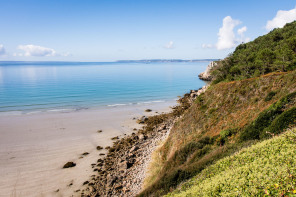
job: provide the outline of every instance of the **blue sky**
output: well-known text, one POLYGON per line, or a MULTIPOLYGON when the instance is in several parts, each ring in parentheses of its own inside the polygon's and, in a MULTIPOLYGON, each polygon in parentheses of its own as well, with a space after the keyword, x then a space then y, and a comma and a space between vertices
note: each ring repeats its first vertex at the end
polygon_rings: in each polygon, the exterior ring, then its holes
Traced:
POLYGON ((296 20, 295 0, 249 0, 245 1, 231 0, 209 0, 205 1, 193 0, 110 0, 6 0, 0 0, 0 60, 55 61, 113 61, 123 59, 154 59, 158 58, 179 59, 223 58, 232 51, 239 42, 251 40, 266 33, 273 27, 280 26, 283 21, 296 20), (270 20, 270 29, 265 27, 270 20), (281 14, 281 10, 286 11, 281 14))

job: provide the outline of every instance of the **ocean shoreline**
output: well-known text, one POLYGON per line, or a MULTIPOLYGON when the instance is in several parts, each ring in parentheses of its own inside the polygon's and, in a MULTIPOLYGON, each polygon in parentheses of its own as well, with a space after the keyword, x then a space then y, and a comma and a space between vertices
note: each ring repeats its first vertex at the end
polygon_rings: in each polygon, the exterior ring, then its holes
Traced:
POLYGON ((128 169, 134 180, 138 181, 137 187, 133 187, 134 190, 125 189, 128 194, 135 195, 140 191, 145 177, 145 172, 149 163, 152 151, 155 150, 160 142, 165 140, 174 121, 182 114, 183 108, 187 108, 188 101, 192 102, 198 93, 204 91, 203 87, 198 91, 192 91, 179 99, 181 104, 177 105, 176 99, 163 102, 155 101, 113 105, 111 106, 102 106, 95 108, 84 108, 69 110, 62 110, 36 111, 27 113, 11 114, 0 113, 0 132, 2 137, 0 140, 0 165, 1 167, 0 190, 4 195, 23 196, 86 196, 99 190, 93 189, 95 184, 93 181, 98 179, 97 175, 104 166, 100 161, 110 158, 110 152, 119 142, 129 138, 134 138, 137 140, 132 139, 132 143, 127 146, 129 149, 125 152, 130 154, 131 146, 137 146, 138 140, 144 140, 140 143, 143 148, 131 151, 139 151, 134 154, 141 154, 141 157, 135 156, 126 165, 130 165, 136 157, 141 159, 138 162, 138 170, 139 176, 133 172, 133 168, 128 169), (139 124, 136 122, 144 122, 148 119, 159 116, 166 116, 169 114, 175 114, 161 123, 153 126, 159 127, 145 133, 147 124, 139 124), (63 165, 68 162, 74 162, 77 166, 63 170, 63 165), (145 112, 146 109, 152 109, 152 112, 145 112), (99 151, 98 147, 104 148, 99 151), (16 131, 13 134, 9 131, 16 131), (99 129, 103 132, 98 133, 99 129), (15 144, 10 147, 9 144, 15 144))
POLYGON ((99 172, 86 181, 84 185, 79 190, 75 191, 75 196, 135 196, 140 193, 143 188, 143 185, 151 159, 152 154, 159 146, 159 144, 164 142, 169 135, 170 131, 174 124, 192 104, 197 96, 204 92, 208 88, 208 84, 197 90, 192 90, 178 100, 179 104, 172 108, 172 111, 159 115, 149 116, 144 122, 143 128, 134 133, 114 142, 112 147, 108 148, 108 153, 106 157, 102 159, 98 159, 97 163, 94 166, 94 171, 99 172))
POLYGON ((97 109, 88 109, 64 113, 55 111, 50 113, 35 113, 31 114, 0 116, 0 131, 1 135, 0 144, 0 172, 1 176, 0 181, 0 188, 1 194, 8 196, 12 195, 17 196, 38 196, 42 195, 47 196, 69 196, 82 186, 85 180, 94 173, 91 165, 105 154, 107 149, 97 151, 97 146, 107 147, 112 145, 113 140, 111 138, 117 137, 121 138, 134 132, 134 129, 140 129, 141 125, 136 123, 137 119, 143 116, 165 112, 169 111, 171 106, 175 105, 175 100, 168 103, 150 103, 138 105, 109 107, 97 109), (63 165, 68 161, 72 161, 77 164, 74 168, 62 169, 63 165), (152 112, 144 112, 147 108, 152 109, 152 112), (103 130, 99 134, 97 130, 103 130))

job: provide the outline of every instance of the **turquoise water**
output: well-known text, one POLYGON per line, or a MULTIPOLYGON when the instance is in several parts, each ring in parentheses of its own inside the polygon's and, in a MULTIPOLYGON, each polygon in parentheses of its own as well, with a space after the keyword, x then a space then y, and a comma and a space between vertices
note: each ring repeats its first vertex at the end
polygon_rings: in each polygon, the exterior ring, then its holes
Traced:
POLYGON ((165 102, 171 100, 177 99, 177 96, 181 96, 191 89, 197 89, 203 86, 204 82, 198 79, 198 73, 204 71, 209 62, 175 63, 93 63, 68 62, 0 62, 0 112, 20 112, 25 113, 35 111, 62 110, 73 109, 81 109, 104 106, 130 105, 153 102, 165 102))

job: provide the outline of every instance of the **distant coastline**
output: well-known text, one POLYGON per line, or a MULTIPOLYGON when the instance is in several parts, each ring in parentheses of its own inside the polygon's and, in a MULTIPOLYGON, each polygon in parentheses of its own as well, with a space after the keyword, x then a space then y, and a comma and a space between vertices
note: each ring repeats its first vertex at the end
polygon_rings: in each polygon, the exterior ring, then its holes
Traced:
POLYGON ((144 59, 142 60, 119 60, 116 62, 123 63, 148 63, 169 62, 206 62, 213 61, 217 61, 220 59, 194 59, 190 60, 176 59, 144 59))
POLYGON ((108 61, 110 62, 104 61, 95 61, 91 62, 77 61, 0 61, 0 65, 26 65, 37 65, 35 64, 42 65, 53 65, 51 64, 58 65, 69 65, 78 64, 76 65, 86 64, 90 65, 95 64, 93 65, 102 64, 122 63, 159 63, 163 62, 166 63, 173 62, 171 63, 178 62, 208 62, 217 61, 221 59, 193 59, 189 60, 179 59, 141 59, 139 60, 124 60, 108 61))

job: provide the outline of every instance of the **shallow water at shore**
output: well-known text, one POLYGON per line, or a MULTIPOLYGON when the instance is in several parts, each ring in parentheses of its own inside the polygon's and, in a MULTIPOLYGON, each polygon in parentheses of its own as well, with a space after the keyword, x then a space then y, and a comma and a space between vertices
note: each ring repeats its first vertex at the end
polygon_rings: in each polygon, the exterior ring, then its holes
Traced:
POLYGON ((0 113, 18 114, 58 111, 71 111, 101 106, 134 105, 145 103, 164 102, 174 99, 178 96, 181 96, 189 90, 198 88, 204 85, 204 82, 198 79, 197 75, 204 70, 208 62, 165 63, 106 63, 56 62, 0 62, 0 113))

